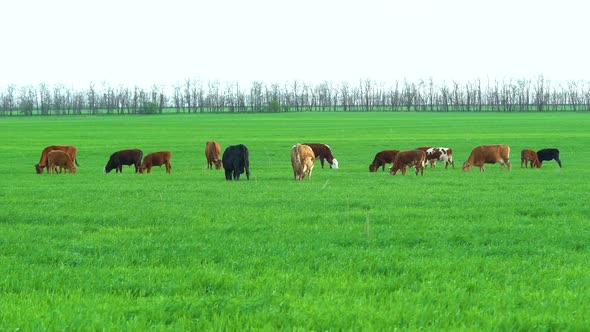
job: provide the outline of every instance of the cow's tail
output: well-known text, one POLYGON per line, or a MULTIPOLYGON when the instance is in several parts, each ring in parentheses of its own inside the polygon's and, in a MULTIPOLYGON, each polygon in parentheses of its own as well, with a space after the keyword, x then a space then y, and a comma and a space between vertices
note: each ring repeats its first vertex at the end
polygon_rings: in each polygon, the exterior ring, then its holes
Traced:
POLYGON ((77 158, 75 158, 74 161, 76 166, 80 166, 77 160, 77 158))

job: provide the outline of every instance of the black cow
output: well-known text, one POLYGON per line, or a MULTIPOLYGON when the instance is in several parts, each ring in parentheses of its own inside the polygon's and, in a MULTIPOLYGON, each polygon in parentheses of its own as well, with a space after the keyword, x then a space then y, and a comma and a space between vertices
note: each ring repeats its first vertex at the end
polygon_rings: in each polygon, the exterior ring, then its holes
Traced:
POLYGON ((249 153, 247 147, 241 144, 240 145, 230 146, 226 148, 223 154, 222 158, 222 162, 225 172, 226 181, 232 180, 232 175, 234 180, 239 180, 240 174, 244 173, 244 169, 245 170, 248 181, 250 174, 249 165, 249 153))
POLYGON ((111 155, 104 169, 104 173, 109 173, 112 169, 116 169, 116 172, 122 172, 122 165, 134 165, 136 173, 140 171, 141 163, 143 155, 142 150, 136 149, 127 149, 125 150, 121 150, 116 152, 111 155))
POLYGON ((556 160, 560 168, 562 167, 562 164, 559 158, 559 150, 555 148, 545 148, 547 149, 542 149, 538 151, 537 150, 537 154, 540 164, 544 161, 556 160))

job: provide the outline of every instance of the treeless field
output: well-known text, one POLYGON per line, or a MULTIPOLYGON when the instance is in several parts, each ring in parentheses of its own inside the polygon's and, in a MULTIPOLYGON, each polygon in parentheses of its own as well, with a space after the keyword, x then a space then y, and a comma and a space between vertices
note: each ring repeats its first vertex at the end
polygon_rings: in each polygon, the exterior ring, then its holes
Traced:
POLYGON ((577 330, 589 327, 590 255, 589 162, 590 114, 340 113, 291 113, 283 114, 213 114, 153 116, 0 118, 0 275, 0 326, 7 330, 144 330, 148 329, 207 330, 277 329, 296 330, 331 330, 452 329, 577 330), (452 147, 456 169, 427 168, 423 176, 367 172, 375 152, 387 149, 404 150, 426 145, 452 147), (217 140, 222 148, 243 142, 250 150, 251 179, 227 183, 222 170, 206 170, 205 141, 217 140), (311 181, 294 181, 290 161, 290 146, 304 141, 329 143, 341 167, 336 171, 316 164, 311 181), (172 151, 172 174, 157 166, 150 174, 135 174, 133 167, 125 166, 122 174, 101 172, 112 152, 137 147, 148 153, 164 150, 172 151), (34 168, 45 145, 68 144, 77 146, 79 166, 76 174, 37 175, 34 168), (499 165, 486 165, 486 172, 461 172, 461 164, 476 145, 500 143, 511 146, 512 172, 501 172, 499 165), (553 161, 544 163, 541 169, 520 169, 520 150, 554 147, 561 149, 562 169, 553 161))

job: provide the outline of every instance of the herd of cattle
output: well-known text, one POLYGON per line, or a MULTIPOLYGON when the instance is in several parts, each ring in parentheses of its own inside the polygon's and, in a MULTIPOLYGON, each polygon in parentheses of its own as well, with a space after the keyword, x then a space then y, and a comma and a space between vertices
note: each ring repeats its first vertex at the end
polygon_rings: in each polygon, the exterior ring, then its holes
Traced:
MULTIPOLYGON (((453 149, 444 147, 419 147, 412 150, 403 151, 395 150, 386 150, 378 152, 369 166, 369 172, 375 172, 381 167, 384 172, 386 164, 392 164, 389 170, 390 174, 395 175, 399 170, 405 176, 408 167, 414 167, 416 175, 424 173, 424 169, 427 163, 434 169, 436 162, 444 162, 447 169, 450 164, 454 169, 453 149)), ((249 161, 249 153, 247 147, 241 144, 227 147, 222 155, 219 143, 212 141, 207 141, 205 149, 208 169, 213 169, 213 164, 216 169, 224 168, 226 180, 238 180, 245 171, 248 181, 250 176, 249 161)), ((118 172, 122 172, 122 165, 135 166, 135 173, 150 173, 153 166, 165 166, 167 174, 171 172, 171 166, 170 162, 172 155, 170 151, 159 151, 144 156, 141 149, 127 149, 114 152, 110 157, 103 171, 107 174, 114 169, 118 172)), ((328 145, 320 143, 304 143, 294 145, 291 149, 291 161, 295 180, 302 180, 307 176, 310 180, 316 159, 320 159, 322 169, 327 162, 333 169, 338 169, 338 162, 328 145)), ((76 147, 68 145, 52 145, 43 149, 39 163, 35 165, 36 172, 41 175, 46 167, 49 174, 56 172, 59 166, 59 173, 65 170, 75 174, 78 164, 76 147)), ((462 167, 463 171, 468 171, 474 166, 479 167, 480 171, 485 171, 484 164, 492 164, 499 163, 503 171, 505 164, 511 171, 511 164, 509 159, 510 147, 504 144, 496 145, 482 145, 474 148, 462 167)), ((543 161, 556 160, 559 166, 562 167, 558 149, 548 148, 537 151, 526 149, 521 151, 521 167, 541 168, 543 161)))

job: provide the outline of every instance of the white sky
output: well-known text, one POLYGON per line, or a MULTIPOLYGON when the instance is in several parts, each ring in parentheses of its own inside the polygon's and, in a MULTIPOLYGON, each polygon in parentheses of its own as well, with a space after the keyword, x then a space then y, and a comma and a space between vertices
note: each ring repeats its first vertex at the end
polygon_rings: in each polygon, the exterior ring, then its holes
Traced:
POLYGON ((191 78, 207 80, 236 81, 246 84, 256 81, 275 83, 297 80, 315 83, 326 80, 335 83, 345 80, 353 83, 366 78, 387 82, 424 79, 465 81, 477 79, 533 78, 542 75, 551 80, 590 80, 588 15, 590 7, 585 0, 493 0, 488 1, 468 0, 357 0, 196 0, 13 0, 0 3, 0 86, 47 83, 86 88, 90 82, 147 86, 154 83, 169 84, 191 78))

